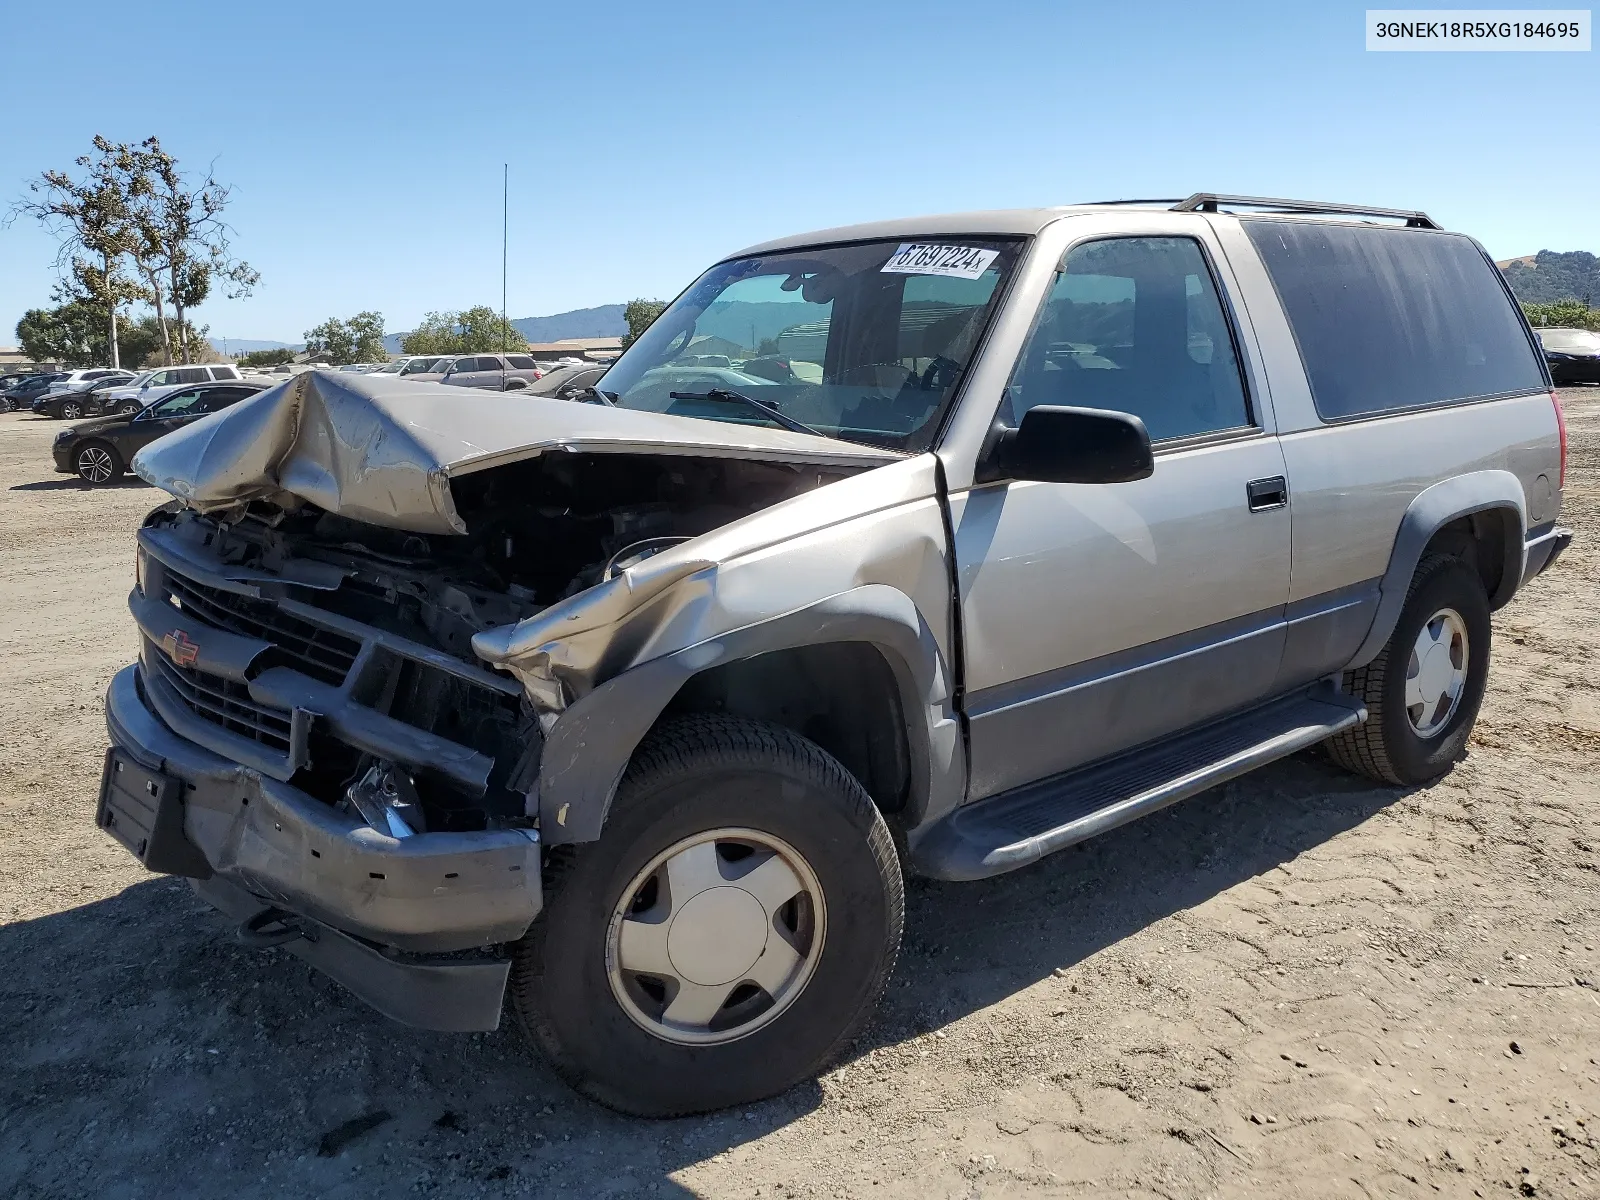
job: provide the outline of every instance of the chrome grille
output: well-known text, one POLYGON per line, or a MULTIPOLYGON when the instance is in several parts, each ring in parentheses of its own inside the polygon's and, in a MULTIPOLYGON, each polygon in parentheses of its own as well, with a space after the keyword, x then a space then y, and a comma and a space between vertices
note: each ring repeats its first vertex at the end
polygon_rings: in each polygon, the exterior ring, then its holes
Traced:
POLYGON ((152 648, 145 656, 146 665, 151 665, 162 682, 169 686, 183 704, 198 716, 235 734, 255 741, 272 750, 286 754, 291 753, 291 714, 284 710, 262 705, 251 699, 246 685, 173 663, 159 648, 152 648))
POLYGON ((164 580, 169 595, 177 600, 183 612, 214 628, 272 643, 291 661, 287 664, 318 680, 336 686, 343 684, 362 646, 359 641, 284 613, 274 603, 203 585, 169 571, 164 580))

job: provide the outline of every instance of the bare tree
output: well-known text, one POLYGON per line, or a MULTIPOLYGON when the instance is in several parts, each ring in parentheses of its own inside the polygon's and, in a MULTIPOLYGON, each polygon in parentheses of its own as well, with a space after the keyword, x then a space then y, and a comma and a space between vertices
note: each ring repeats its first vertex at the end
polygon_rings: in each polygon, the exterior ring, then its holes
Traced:
POLYGON ((46 171, 29 185, 33 198, 15 204, 10 216, 31 215, 62 240, 55 265, 63 277, 73 282, 62 285, 75 297, 104 309, 112 366, 120 366, 117 316, 120 306, 140 297, 143 289, 124 271, 124 259, 132 253, 137 239, 128 182, 137 165, 132 147, 96 135, 93 144, 99 156, 83 155, 74 161, 85 173, 81 180, 64 171, 46 171))
MULTIPOLYGON (((177 160, 163 150, 156 136, 147 138, 133 152, 134 170, 129 176, 132 215, 140 246, 137 255, 161 326, 170 361, 173 340, 167 332, 165 302, 170 299, 179 331, 186 330, 185 311, 205 301, 214 283, 220 282, 231 299, 250 294, 260 275, 245 262, 232 258, 227 234, 231 231, 222 218, 232 190, 216 182, 210 170, 198 181, 187 180, 178 169, 177 160)), ((190 361, 190 339, 186 334, 179 339, 183 362, 190 361)))

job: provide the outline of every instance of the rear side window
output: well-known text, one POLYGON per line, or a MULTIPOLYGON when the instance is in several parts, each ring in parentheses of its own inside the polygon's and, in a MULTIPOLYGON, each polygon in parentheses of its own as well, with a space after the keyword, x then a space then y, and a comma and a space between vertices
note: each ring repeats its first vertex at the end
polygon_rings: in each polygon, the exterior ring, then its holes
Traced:
POLYGON ((529 356, 512 354, 507 357, 511 366, 518 369, 535 369, 536 365, 533 359, 529 356))
POLYGON ((231 380, 239 378, 234 368, 230 366, 210 367, 213 378, 219 380, 231 380))
POLYGON ((1282 221, 1247 220, 1242 222, 1273 280, 1298 343, 1319 416, 1331 420, 1539 390, 1545 387, 1540 363, 1493 265, 1468 237, 1430 232, 1282 221))
POLYGON ((207 374, 205 368, 180 368, 175 373, 175 377, 173 381, 179 384, 187 384, 207 382, 207 374))

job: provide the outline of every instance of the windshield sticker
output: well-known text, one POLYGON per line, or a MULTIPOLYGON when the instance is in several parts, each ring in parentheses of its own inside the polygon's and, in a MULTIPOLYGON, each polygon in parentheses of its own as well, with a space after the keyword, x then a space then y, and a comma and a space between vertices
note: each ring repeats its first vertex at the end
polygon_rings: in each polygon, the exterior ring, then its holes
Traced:
POLYGON ((978 279, 998 256, 999 250, 939 244, 906 243, 901 245, 880 270, 884 273, 917 274, 945 276, 973 280, 978 279))

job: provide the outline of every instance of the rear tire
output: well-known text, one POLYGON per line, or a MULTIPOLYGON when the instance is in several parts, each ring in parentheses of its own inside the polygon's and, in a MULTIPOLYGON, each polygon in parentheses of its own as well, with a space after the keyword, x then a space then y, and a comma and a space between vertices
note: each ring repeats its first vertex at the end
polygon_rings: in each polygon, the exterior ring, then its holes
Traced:
POLYGON ((509 990, 511 1008, 525 1032, 573 1087, 613 1109, 641 1116, 664 1117, 714 1110, 771 1096, 817 1073, 848 1045, 868 1020, 895 964, 903 921, 903 882, 889 831, 861 784, 830 755, 788 729, 725 715, 697 715, 672 720, 650 735, 635 753, 598 842, 554 850, 546 876, 546 909, 515 952, 509 990))
POLYGON ((1364 666, 1345 674, 1346 690, 1367 704, 1369 720, 1330 739, 1326 746, 1335 763, 1385 784, 1419 786, 1445 775, 1464 755, 1484 694, 1490 654, 1491 620, 1485 588, 1476 571, 1458 558, 1434 556, 1419 564, 1392 636, 1378 656, 1364 666))

